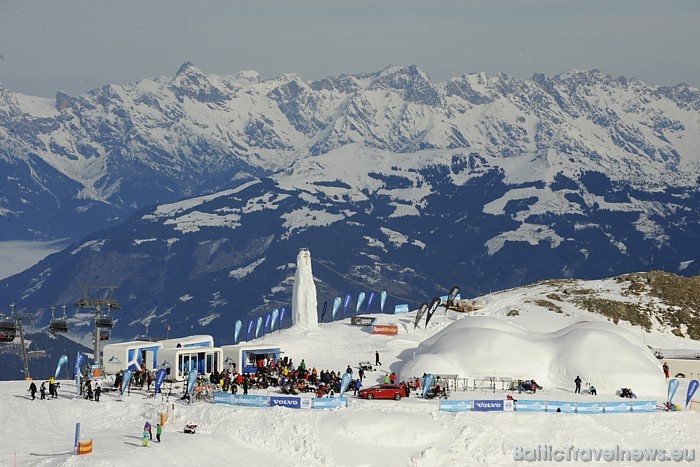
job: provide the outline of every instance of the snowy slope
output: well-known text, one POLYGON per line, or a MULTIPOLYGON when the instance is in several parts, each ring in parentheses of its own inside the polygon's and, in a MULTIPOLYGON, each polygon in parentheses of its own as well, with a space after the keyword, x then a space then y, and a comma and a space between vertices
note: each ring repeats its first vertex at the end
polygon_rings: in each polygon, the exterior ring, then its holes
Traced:
MULTIPOLYGON (((230 460, 255 465, 410 465, 433 466, 456 465, 513 465, 512 446, 522 445, 529 448, 549 444, 559 449, 572 445, 578 448, 683 448, 700 450, 695 431, 700 416, 696 412, 598 415, 503 413, 471 413, 451 414, 438 411, 437 402, 417 399, 414 395, 401 401, 363 401, 350 396, 348 408, 331 411, 302 411, 280 408, 240 408, 202 403, 187 406, 176 400, 146 399, 136 390, 121 403, 108 393, 100 403, 71 399, 71 381, 64 381, 60 399, 51 401, 28 401, 25 382, 0 382, 0 412, 13 423, 0 424, 0 462, 10 465, 16 451, 18 465, 132 465, 136 463, 179 465, 210 465, 230 460), (165 427, 163 443, 146 448, 140 446, 141 429, 145 421, 155 422, 158 410, 175 403, 174 423, 165 427), (71 457, 74 423, 81 422, 83 439, 93 439, 94 453, 84 458, 71 457), (195 436, 181 434, 182 426, 192 420, 201 427, 195 436)), ((414 312, 399 317, 379 316, 380 323, 396 322, 400 329, 398 337, 370 335, 366 328, 350 326, 348 320, 323 324, 315 331, 288 329, 263 337, 261 342, 280 345, 286 355, 298 363, 303 357, 311 368, 342 370, 349 364, 373 358, 376 349, 384 362, 379 371, 368 373, 366 385, 382 379, 385 371, 400 371, 405 362, 411 359, 421 342, 464 322, 490 320, 492 327, 526 333, 542 331, 544 322, 553 330, 585 318, 590 320, 589 328, 599 328, 600 317, 586 312, 573 316, 548 312, 547 320, 540 306, 524 304, 519 316, 505 316, 500 311, 514 295, 508 292, 485 297, 486 307, 479 313, 487 318, 473 318, 439 309, 426 329, 413 330, 414 312)), ((593 396, 572 394, 573 384, 563 388, 546 387, 535 396, 515 394, 519 398, 591 401, 593 396)), ((646 339, 672 346, 688 345, 688 341, 653 331, 646 339)), ((505 393, 454 392, 452 398, 504 398, 505 393)), ((627 341, 639 341, 639 330, 621 326, 618 332, 627 341)), ((608 391, 602 391, 596 400, 620 400, 608 391)), ((683 382, 675 401, 682 399, 688 382, 683 382)), ((659 368, 659 385, 663 388, 663 376, 659 368)), ((663 391, 655 397, 662 401, 663 391)))

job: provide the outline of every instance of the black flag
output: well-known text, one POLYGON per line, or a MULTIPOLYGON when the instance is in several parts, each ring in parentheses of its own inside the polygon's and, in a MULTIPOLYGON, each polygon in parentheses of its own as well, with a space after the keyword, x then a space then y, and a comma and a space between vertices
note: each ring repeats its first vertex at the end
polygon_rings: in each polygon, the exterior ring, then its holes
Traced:
POLYGON ((327 310, 328 302, 326 301, 324 301, 323 309, 320 322, 321 321, 322 323, 327 310))
POLYGON ((416 317, 414 325, 414 330, 415 330, 420 320, 421 320, 428 308, 428 304, 426 303, 422 303, 419 308, 416 317))
POLYGON ((425 325, 426 329, 429 322, 431 318, 441 303, 441 299, 439 297, 435 297, 431 302, 430 306, 427 312, 425 325))
POLYGON ((446 306, 449 307, 454 305, 454 301, 456 297, 459 293, 459 287, 455 286, 450 290, 448 297, 447 298, 447 302, 446 306))

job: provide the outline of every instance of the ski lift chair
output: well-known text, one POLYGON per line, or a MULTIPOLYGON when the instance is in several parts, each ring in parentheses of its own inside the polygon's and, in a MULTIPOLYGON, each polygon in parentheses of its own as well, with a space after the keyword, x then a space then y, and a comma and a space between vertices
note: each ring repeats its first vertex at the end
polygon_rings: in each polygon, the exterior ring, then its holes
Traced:
POLYGON ((100 341, 109 340, 110 334, 109 330, 107 329, 100 329, 99 333, 99 337, 100 341))
POLYGON ((69 329, 68 330, 68 325, 65 313, 65 306, 64 309, 64 313, 62 318, 55 318, 54 313, 54 307, 51 307, 52 314, 52 318, 49 324, 49 332, 52 334, 63 333, 67 333, 69 329))
POLYGON ((15 321, 11 320, 4 319, 0 321, 0 342, 4 342, 6 343, 14 341, 16 333, 16 325, 15 321))
POLYGON ((108 330, 113 328, 114 324, 114 320, 110 317, 101 317, 96 319, 96 325, 98 328, 102 328, 108 330))

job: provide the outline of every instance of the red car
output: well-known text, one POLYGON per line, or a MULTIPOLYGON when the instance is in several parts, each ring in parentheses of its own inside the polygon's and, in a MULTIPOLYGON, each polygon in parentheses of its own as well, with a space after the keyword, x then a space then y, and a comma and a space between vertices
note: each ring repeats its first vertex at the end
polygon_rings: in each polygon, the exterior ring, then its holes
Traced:
POLYGON ((405 396, 405 391, 404 386, 388 384, 382 384, 359 390, 359 397, 370 400, 373 399, 390 399, 399 400, 405 396))

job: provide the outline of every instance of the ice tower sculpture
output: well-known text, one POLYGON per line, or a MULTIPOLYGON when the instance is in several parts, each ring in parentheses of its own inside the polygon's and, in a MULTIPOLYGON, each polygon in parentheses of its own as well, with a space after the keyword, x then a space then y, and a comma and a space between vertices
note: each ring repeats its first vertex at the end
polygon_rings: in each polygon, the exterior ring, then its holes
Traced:
POLYGON ((301 248, 297 257, 297 267, 293 289, 292 304, 292 326, 305 329, 317 329, 318 325, 316 288, 314 282, 311 265, 311 256, 308 248, 301 248))

